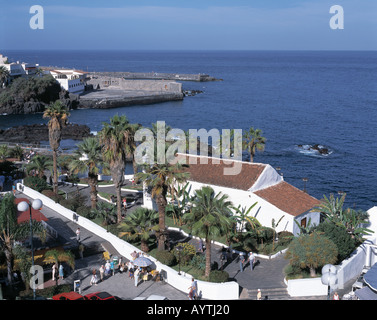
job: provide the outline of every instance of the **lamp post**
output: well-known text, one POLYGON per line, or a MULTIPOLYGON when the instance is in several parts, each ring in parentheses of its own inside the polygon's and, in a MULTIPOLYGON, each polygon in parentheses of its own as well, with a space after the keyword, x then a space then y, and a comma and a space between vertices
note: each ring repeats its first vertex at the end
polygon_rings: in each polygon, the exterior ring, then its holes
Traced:
POLYGON ((181 253, 183 249, 184 248, 180 245, 179 245, 175 248, 178 250, 179 256, 179 270, 178 275, 181 275, 181 253))
POLYGON ((304 181, 304 190, 302 191, 307 192, 306 189, 306 183, 308 180, 309 179, 305 177, 301 179, 304 181))
MULTIPOLYGON (((30 220, 30 240, 32 256, 32 269, 34 273, 34 261, 33 240, 32 219, 32 208, 36 210, 40 210, 42 208, 43 204, 41 200, 37 199, 34 199, 32 203, 25 201, 18 203, 17 207, 18 211, 23 212, 28 210, 29 208, 30 220)), ((36 298, 35 287, 33 284, 33 297, 34 301, 36 298)))
POLYGON ((323 284, 328 286, 327 300, 331 299, 330 298, 330 287, 334 285, 336 285, 335 284, 337 280, 337 269, 334 265, 328 264, 326 264, 322 269, 322 275, 321 279, 322 283, 323 284))

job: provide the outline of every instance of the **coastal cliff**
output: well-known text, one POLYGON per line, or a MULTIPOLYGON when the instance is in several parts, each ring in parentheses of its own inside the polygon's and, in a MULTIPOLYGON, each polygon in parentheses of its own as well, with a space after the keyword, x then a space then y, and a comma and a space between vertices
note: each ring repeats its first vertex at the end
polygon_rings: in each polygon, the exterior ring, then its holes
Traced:
POLYGON ((44 111, 47 106, 58 99, 69 109, 75 109, 78 105, 78 100, 76 96, 71 95, 66 91, 61 89, 60 85, 55 80, 52 76, 42 76, 44 77, 19 78, 15 79, 9 86, 3 89, 0 89, 0 114, 31 114, 44 111))

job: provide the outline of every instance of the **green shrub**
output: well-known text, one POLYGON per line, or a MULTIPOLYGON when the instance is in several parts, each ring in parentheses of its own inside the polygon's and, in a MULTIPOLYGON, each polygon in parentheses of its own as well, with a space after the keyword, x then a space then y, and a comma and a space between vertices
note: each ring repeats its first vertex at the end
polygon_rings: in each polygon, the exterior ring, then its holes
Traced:
POLYGON ((43 190, 41 193, 46 196, 53 200, 53 201, 58 202, 62 201, 64 199, 62 195, 57 195, 52 191, 54 190, 43 190))
POLYGON ((196 247, 193 245, 187 242, 183 242, 185 243, 180 243, 175 246, 173 250, 172 250, 174 254, 177 261, 181 260, 181 264, 183 265, 187 265, 191 260, 192 258, 196 253, 196 247), (182 248, 181 252, 180 253, 177 249, 178 246, 181 246, 182 248))
POLYGON ((283 231, 279 233, 278 234, 278 244, 283 247, 289 245, 289 243, 293 240, 294 236, 293 233, 292 233, 288 231, 283 231))
POLYGON ((194 267, 200 270, 204 271, 206 266, 206 258, 204 254, 199 253, 192 257, 190 264, 194 267))
POLYGON ((162 263, 168 266, 174 266, 172 265, 176 264, 176 260, 175 256, 172 252, 165 250, 163 251, 158 251, 156 254, 156 259, 160 261, 162 263))
POLYGON ((81 206, 76 209, 76 213, 86 218, 90 219, 94 219, 95 217, 95 215, 92 210, 91 207, 87 206, 81 206))
POLYGON ((44 190, 49 189, 49 186, 45 180, 41 178, 34 176, 29 176, 24 179, 24 185, 33 189, 39 192, 41 192, 44 190))
POLYGON ((70 210, 75 211, 76 209, 75 201, 72 199, 62 199, 59 203, 64 207, 70 210))
MULTIPOLYGON (((37 296, 41 296, 47 298, 51 298, 56 295, 65 292, 71 292, 72 290, 72 285, 70 284, 62 284, 64 285, 52 286, 42 289, 38 289, 36 290, 36 294, 37 296)), ((31 299, 33 298, 33 294, 31 290, 27 291, 26 289, 25 291, 21 291, 20 294, 21 299, 31 299)))
POLYGON ((356 248, 356 241, 352 237, 347 231, 345 227, 336 225, 330 222, 323 222, 317 226, 315 230, 321 233, 333 242, 334 242, 338 250, 337 263, 339 263, 348 257, 356 248))
POLYGON ((211 282, 215 282, 219 283, 228 281, 229 277, 229 274, 225 271, 219 270, 212 270, 209 275, 209 281, 211 282))

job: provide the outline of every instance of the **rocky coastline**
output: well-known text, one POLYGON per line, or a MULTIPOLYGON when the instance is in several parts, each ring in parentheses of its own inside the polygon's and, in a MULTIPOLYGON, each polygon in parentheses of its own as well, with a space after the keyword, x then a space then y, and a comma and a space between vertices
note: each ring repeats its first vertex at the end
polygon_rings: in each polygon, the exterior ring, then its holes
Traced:
MULTIPOLYGON (((49 135, 47 124, 33 124, 31 125, 26 125, 15 127, 10 128, 5 130, 0 130, 0 142, 17 143, 28 143, 38 145, 42 141, 49 141, 48 133, 49 135)), ((81 140, 92 135, 89 127, 85 125, 75 124, 70 124, 62 129, 62 139, 81 140)))

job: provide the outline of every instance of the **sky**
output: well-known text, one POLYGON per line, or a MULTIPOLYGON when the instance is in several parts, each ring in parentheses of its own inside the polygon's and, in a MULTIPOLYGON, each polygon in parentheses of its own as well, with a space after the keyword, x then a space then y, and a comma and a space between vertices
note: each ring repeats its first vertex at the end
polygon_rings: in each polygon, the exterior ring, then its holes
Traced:
POLYGON ((377 0, 372 0, 174 0, 89 0, 0 0, 0 50, 62 49, 93 50, 256 50, 377 50, 377 0), (330 12, 330 8, 335 5, 341 5, 344 13, 344 29, 331 29, 330 20, 335 14, 330 12), (43 9, 43 29, 33 29, 30 24, 36 13, 30 13, 30 8, 34 5, 40 5, 43 9))

